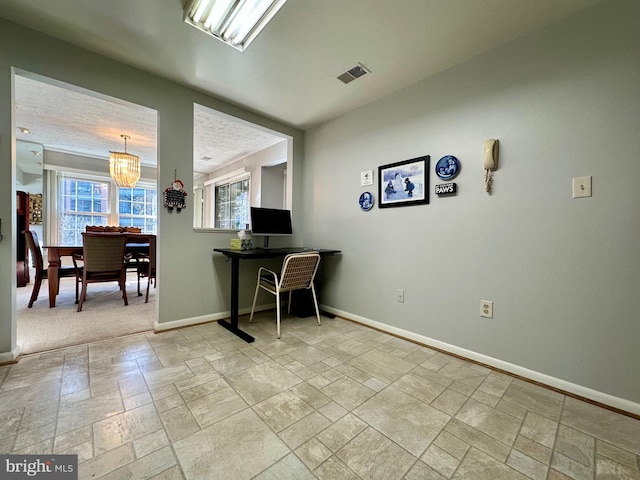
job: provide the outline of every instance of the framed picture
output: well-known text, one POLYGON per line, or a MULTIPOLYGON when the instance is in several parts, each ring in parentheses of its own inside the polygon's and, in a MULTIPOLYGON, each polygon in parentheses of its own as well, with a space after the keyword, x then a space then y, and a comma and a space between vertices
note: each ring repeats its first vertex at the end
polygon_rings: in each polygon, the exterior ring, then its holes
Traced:
POLYGON ((423 204, 429 204, 429 163, 430 157, 427 155, 421 157, 382 166, 379 167, 378 184, 378 202, 379 208, 385 208, 423 204))
POLYGON ((361 186, 364 186, 373 185, 373 170, 367 170, 369 171, 365 171, 361 172, 361 186))

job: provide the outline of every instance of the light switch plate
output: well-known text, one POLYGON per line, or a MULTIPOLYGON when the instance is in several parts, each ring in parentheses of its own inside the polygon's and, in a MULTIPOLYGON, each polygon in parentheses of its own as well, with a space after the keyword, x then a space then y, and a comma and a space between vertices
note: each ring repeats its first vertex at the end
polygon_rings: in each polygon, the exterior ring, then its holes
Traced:
POLYGON ((592 197, 592 176, 583 176, 581 177, 573 177, 573 186, 572 190, 573 198, 592 197))

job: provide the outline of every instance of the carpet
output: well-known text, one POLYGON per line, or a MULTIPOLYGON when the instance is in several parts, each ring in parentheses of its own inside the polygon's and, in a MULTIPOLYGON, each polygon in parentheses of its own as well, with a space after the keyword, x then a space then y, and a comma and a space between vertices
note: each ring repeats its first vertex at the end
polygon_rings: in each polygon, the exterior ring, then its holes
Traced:
MULTIPOLYGON (((48 281, 43 281, 38 298, 31 309, 27 308, 33 288, 33 283, 17 289, 16 300, 17 326, 17 345, 22 355, 93 342, 145 331, 151 331, 157 317, 155 296, 156 291, 152 284, 148 303, 144 303, 144 296, 137 296, 137 281, 135 273, 129 273, 127 280, 127 293, 129 305, 125 306, 116 282, 88 284, 87 295, 81 312, 77 312, 75 301, 75 278, 64 278, 60 280, 60 292, 56 299, 56 308, 49 308, 48 291, 48 281)), ((141 291, 145 293, 146 279, 141 280, 141 291)))

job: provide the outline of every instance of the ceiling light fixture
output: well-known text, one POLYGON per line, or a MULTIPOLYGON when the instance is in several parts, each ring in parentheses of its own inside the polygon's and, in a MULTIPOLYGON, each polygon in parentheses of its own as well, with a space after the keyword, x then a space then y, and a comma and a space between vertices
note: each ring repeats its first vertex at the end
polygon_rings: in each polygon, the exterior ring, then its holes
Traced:
POLYGON ((131 188, 135 186, 140 177, 140 159, 138 156, 127 153, 127 141, 130 137, 126 135, 119 135, 124 139, 125 145, 124 152, 116 152, 110 151, 110 174, 112 178, 119 187, 126 188, 131 188))
POLYGON ((32 131, 28 128, 24 127, 18 127, 19 130, 24 134, 30 134, 31 132, 32 131))
POLYGON ((241 51, 245 50, 248 46, 284 4, 287 0, 189 0, 185 7, 184 21, 189 24, 211 35, 241 51))

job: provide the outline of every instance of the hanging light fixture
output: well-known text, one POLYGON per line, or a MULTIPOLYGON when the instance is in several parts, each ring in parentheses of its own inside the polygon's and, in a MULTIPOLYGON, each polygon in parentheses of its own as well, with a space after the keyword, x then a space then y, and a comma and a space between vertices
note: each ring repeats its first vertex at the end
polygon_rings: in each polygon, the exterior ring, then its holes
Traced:
POLYGON ((130 188, 135 186, 140 177, 140 159, 138 156, 127 153, 127 141, 130 137, 126 135, 119 135, 124 139, 125 145, 124 152, 116 152, 110 151, 110 174, 112 178, 119 187, 130 188))

